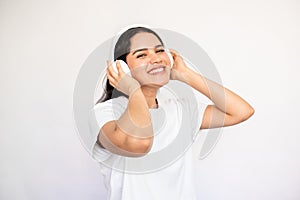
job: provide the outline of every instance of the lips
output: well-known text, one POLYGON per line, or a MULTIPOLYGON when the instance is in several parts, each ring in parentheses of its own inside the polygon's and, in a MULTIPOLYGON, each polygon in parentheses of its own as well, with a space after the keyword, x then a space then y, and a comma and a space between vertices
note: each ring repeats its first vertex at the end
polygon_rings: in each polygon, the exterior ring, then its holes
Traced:
POLYGON ((154 67, 148 71, 146 72, 152 75, 154 75, 164 71, 165 70, 165 66, 158 66, 154 67))

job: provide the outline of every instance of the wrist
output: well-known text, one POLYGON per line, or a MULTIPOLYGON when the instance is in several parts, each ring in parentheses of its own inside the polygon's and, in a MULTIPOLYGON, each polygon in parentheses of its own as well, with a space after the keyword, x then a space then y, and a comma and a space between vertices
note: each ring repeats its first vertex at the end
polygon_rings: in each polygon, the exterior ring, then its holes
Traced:
POLYGON ((117 87, 118 90, 129 96, 133 94, 136 90, 140 88, 140 86, 139 82, 135 79, 127 75, 124 75, 120 81, 118 82, 117 87))
POLYGON ((134 80, 130 86, 129 85, 128 92, 129 97, 130 96, 136 91, 141 88, 141 86, 138 81, 134 79, 134 80))
POLYGON ((192 69, 188 68, 184 68, 186 69, 182 72, 181 72, 178 80, 189 85, 191 84, 191 80, 193 80, 193 77, 195 73, 192 69))

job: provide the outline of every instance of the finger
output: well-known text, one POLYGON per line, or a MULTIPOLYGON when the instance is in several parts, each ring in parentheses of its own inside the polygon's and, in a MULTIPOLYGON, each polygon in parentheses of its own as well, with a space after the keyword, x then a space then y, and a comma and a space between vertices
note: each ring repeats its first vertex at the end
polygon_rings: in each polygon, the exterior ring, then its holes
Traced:
POLYGON ((116 82, 114 78, 110 75, 108 73, 107 78, 109 81, 110 85, 113 85, 111 86, 116 87, 116 82))
POLYGON ((107 69, 111 67, 112 67, 112 61, 108 60, 106 61, 107 65, 107 69))
POLYGON ((181 60, 182 62, 183 60, 181 56, 176 50, 172 49, 170 49, 170 52, 173 57, 174 61, 177 59, 181 60))
POLYGON ((122 68, 119 60, 116 61, 116 65, 118 72, 118 74, 122 75, 121 76, 125 73, 122 68))
POLYGON ((112 61, 108 60, 106 61, 107 65, 108 66, 112 65, 112 61))
POLYGON ((173 57, 180 56, 178 52, 176 50, 172 49, 170 49, 170 52, 173 57))
POLYGON ((109 74, 113 77, 117 78, 118 77, 118 73, 116 72, 115 71, 112 65, 113 64, 109 64, 107 68, 107 74, 109 74))

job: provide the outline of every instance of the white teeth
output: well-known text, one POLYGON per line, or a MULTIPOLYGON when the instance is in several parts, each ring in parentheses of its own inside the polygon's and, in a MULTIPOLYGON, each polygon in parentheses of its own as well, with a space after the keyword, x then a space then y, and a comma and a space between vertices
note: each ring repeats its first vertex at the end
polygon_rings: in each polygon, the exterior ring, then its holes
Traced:
POLYGON ((164 68, 157 68, 159 69, 155 69, 149 72, 151 74, 159 73, 160 72, 164 70, 164 68))

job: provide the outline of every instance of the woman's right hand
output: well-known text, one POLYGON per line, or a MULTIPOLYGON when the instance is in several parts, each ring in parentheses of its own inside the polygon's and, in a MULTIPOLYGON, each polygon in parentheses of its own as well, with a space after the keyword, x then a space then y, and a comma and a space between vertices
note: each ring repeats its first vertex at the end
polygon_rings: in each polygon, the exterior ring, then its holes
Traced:
POLYGON ((137 89, 140 88, 140 85, 138 81, 125 73, 122 68, 120 63, 118 59, 116 62, 116 66, 118 71, 118 73, 115 71, 113 67, 111 61, 109 64, 108 62, 107 73, 107 77, 109 81, 110 84, 115 88, 125 94, 129 96, 137 89))

